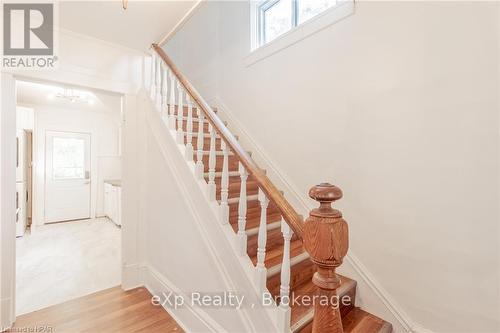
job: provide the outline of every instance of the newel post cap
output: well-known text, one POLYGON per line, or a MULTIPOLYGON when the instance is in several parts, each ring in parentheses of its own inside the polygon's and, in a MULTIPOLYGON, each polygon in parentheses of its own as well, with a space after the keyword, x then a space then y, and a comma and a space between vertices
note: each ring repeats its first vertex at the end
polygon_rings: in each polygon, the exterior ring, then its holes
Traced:
POLYGON ((312 187, 309 191, 309 196, 320 203, 320 207, 312 210, 310 214, 314 216, 327 217, 340 217, 342 216, 341 212, 331 207, 331 203, 338 200, 342 198, 343 194, 341 189, 338 187, 329 183, 322 183, 312 187))

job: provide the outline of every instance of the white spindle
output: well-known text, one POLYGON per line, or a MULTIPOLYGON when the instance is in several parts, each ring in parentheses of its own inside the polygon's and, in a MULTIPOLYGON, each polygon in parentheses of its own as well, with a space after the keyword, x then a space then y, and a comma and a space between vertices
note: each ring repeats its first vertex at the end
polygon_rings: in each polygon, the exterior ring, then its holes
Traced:
POLYGON ((161 110, 161 73, 161 67, 162 59, 159 57, 155 57, 157 58, 156 69, 156 93, 155 97, 156 97, 155 101, 157 108, 161 110))
POLYGON ((279 313, 279 317, 278 324, 281 326, 280 329, 281 332, 289 332, 290 330, 290 284, 290 243, 293 233, 291 229, 287 223, 283 219, 281 222, 281 230, 283 235, 284 241, 283 255, 282 262, 281 271, 280 300, 280 304, 278 309, 279 313))
POLYGON ((150 94, 151 98, 154 102, 155 99, 156 89, 156 83, 155 85, 156 79, 156 74, 155 72, 157 60, 156 59, 156 55, 153 51, 151 58, 151 75, 150 82, 151 80, 150 94))
POLYGON ((257 284, 263 292, 266 288, 267 274, 267 270, 265 266, 266 247, 267 237, 267 209, 269 202, 269 200, 263 191, 259 187, 258 198, 261 208, 260 224, 259 227, 258 239, 257 262, 256 268, 257 284))
POLYGON ((221 148, 223 152, 223 163, 221 179, 221 201, 220 205, 221 215, 221 220, 223 224, 229 224, 229 206, 228 202, 229 188, 229 172, 228 168, 229 158, 229 150, 227 145, 222 139, 221 144, 221 148))
POLYGON ((248 176, 247 170, 245 168, 242 163, 239 163, 239 171, 241 183, 240 186, 240 193, 238 211, 238 229, 237 238, 238 246, 237 244, 239 255, 243 256, 246 254, 247 246, 246 224, 247 202, 247 196, 246 183, 248 176))
POLYGON ((163 119, 165 120, 167 119, 168 109, 168 67, 163 63, 161 67, 162 69, 162 91, 161 110, 161 114, 163 119))
POLYGON ((193 156, 192 133, 193 129, 192 114, 192 102, 190 98, 189 94, 186 94, 186 97, 188 109, 187 119, 186 132, 187 132, 186 139, 186 145, 185 156, 188 162, 193 160, 193 156))
POLYGON ((178 97, 177 118, 177 143, 182 144, 184 144, 183 120, 184 112, 183 102, 184 96, 184 91, 182 86, 178 80, 177 84, 178 92, 178 97))
POLYGON ((196 175, 198 179, 203 179, 204 175, 203 153, 204 143, 204 117, 203 112, 199 106, 197 107, 198 123, 197 155, 196 170, 196 175))
MULTIPOLYGON (((215 145, 216 139, 216 133, 214 128, 210 123, 209 127, 210 135, 210 140, 209 163, 209 173, 208 192, 208 196, 211 201, 215 200, 216 188, 215 179, 216 157, 216 149, 215 145)), ((204 141, 203 134, 200 138, 198 135, 198 141, 204 141)))
POLYGON ((176 85, 175 74, 170 69, 170 91, 169 112, 169 127, 171 130, 175 130, 175 105, 176 85))

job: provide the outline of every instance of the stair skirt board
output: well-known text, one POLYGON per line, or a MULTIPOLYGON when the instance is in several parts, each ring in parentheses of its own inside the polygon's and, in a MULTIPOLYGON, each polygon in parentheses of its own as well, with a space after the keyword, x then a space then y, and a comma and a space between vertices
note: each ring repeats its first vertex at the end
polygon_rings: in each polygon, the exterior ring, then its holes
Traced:
MULTIPOLYGON (((198 180, 195 176, 195 162, 185 162, 184 147, 176 143, 176 134, 174 130, 168 130, 150 99, 145 98, 147 111, 146 122, 170 170, 174 175, 175 181, 181 190, 179 194, 183 197, 190 208, 190 212, 196 222, 205 243, 216 263, 216 270, 222 273, 226 290, 245 291, 250 298, 255 298, 258 305, 260 297, 254 282, 250 277, 255 274, 249 258, 239 257, 235 250, 235 240, 236 236, 230 224, 224 225, 220 224, 220 212, 218 202, 208 200, 207 191, 208 185, 204 179, 198 180)), ((252 332, 263 331, 275 331, 276 307, 266 307, 262 310, 245 308, 236 312, 245 325, 244 331, 252 332), (264 315, 269 320, 262 320, 264 315)))
MULTIPOLYGON (((205 332, 227 332, 224 328, 219 325, 215 320, 200 307, 193 307, 189 302, 185 302, 185 304, 174 311, 165 304, 163 307, 174 319, 182 328, 186 332, 196 331, 205 332)), ((141 269, 141 274, 144 285, 152 295, 162 298, 162 293, 171 293, 175 295, 181 296, 187 299, 186 295, 170 281, 164 276, 153 268, 148 266, 143 266, 141 269)))

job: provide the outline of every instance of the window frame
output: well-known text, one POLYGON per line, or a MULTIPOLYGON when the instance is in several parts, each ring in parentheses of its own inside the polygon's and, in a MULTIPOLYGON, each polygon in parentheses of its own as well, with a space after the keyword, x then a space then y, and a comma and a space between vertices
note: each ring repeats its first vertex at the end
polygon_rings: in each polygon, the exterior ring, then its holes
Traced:
POLYGON ((355 0, 337 0, 337 4, 328 8, 314 16, 298 24, 298 11, 297 0, 292 0, 292 23, 290 29, 269 42, 265 43, 264 28, 264 12, 275 5, 280 1, 288 1, 286 0, 264 0, 260 1, 250 1, 250 48, 248 56, 244 59, 247 67, 315 33, 353 14, 355 5, 355 0))
MULTIPOLYGON (((265 30, 265 12, 270 9, 276 5, 281 1, 288 1, 286 0, 264 0, 259 3, 258 8, 258 17, 257 21, 258 36, 257 47, 261 47, 273 41, 266 42, 265 30)), ((275 39, 297 27, 298 21, 297 0, 289 0, 292 2, 291 11, 292 9, 291 18, 291 26, 289 30, 278 36, 275 39)))

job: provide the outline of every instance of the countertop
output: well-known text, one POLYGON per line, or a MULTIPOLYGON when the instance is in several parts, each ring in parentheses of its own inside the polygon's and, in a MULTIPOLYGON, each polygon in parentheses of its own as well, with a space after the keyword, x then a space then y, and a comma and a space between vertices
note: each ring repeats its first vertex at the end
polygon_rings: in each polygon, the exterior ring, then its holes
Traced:
POLYGON ((121 180, 119 179, 114 179, 112 180, 104 180, 104 183, 107 183, 113 186, 120 187, 121 187, 121 180))

